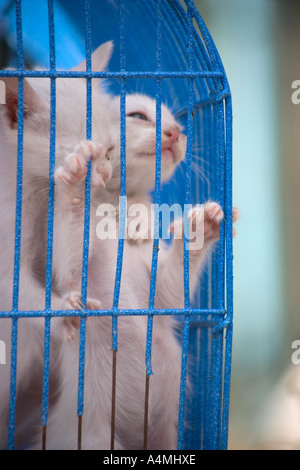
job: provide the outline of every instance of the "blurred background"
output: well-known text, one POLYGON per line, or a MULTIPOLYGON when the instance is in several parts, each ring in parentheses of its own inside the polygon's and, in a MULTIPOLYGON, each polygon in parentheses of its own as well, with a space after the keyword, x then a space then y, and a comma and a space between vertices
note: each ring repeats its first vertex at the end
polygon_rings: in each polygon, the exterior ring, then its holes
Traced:
MULTIPOLYGON (((300 339, 300 250, 299 245, 300 223, 299 210, 300 188, 300 159, 298 154, 300 146, 300 105, 292 104, 292 83, 300 78, 300 2, 295 0, 194 0, 214 39, 225 68, 233 96, 234 135, 233 150, 233 203, 240 209, 241 215, 234 244, 234 332, 229 445, 229 449, 300 449, 300 365, 292 364, 293 342, 300 339)), ((13 54, 3 30, 0 36, 0 64, 11 62, 13 54)), ((79 51, 72 51, 73 44, 66 44, 64 37, 58 47, 68 48, 71 57, 79 51)), ((0 6, 10 2, 0 0, 0 6)), ((69 7, 73 2, 65 1, 69 7)))
POLYGON ((233 203, 240 208, 241 215, 234 244, 234 338, 229 449, 269 448, 280 449, 300 449, 300 365, 292 364, 292 343, 300 337, 300 258, 299 237, 300 223, 299 210, 300 188, 300 105, 292 104, 292 83, 300 78, 300 30, 299 26, 300 2, 295 0, 196 0, 196 4, 210 31, 220 54, 227 74, 233 97, 234 134, 233 167, 233 203))

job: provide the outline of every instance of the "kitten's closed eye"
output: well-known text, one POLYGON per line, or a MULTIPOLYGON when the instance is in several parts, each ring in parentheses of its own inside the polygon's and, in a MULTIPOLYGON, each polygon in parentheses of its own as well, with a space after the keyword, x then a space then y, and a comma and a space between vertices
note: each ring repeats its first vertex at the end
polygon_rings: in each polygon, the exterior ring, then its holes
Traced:
POLYGON ((146 120, 144 121, 149 121, 148 117, 144 114, 139 112, 133 112, 135 113, 131 113, 127 114, 127 117, 132 117, 137 119, 146 120))

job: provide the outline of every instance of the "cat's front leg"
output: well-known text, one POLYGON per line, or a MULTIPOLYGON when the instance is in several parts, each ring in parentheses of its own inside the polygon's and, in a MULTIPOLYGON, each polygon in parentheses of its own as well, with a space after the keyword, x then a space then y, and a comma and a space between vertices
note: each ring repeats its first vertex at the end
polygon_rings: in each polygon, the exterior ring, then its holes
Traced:
MULTIPOLYGON (((220 234, 220 225, 224 217, 223 211, 221 207, 217 202, 210 201, 199 207, 199 206, 190 209, 188 214, 189 228, 189 243, 188 247, 190 258, 191 259, 203 254, 215 241, 219 240, 220 234)), ((170 232, 174 234, 179 241, 178 247, 183 245, 184 231, 184 225, 183 220, 173 222, 170 227, 170 232)), ((232 208, 232 222, 235 223, 239 218, 239 212, 237 208, 232 208)), ((235 229, 233 226, 233 236, 235 236, 235 229)))
MULTIPOLYGON (((88 167, 88 163, 91 157, 91 191, 100 187, 104 187, 111 177, 111 163, 106 157, 106 149, 100 144, 96 144, 91 141, 82 141, 75 147, 74 151, 66 156, 63 164, 55 170, 56 198, 53 261, 53 271, 59 289, 67 292, 65 299, 64 310, 82 310, 81 294, 79 293, 82 268, 85 196, 85 185, 88 167)), ((63 338, 71 342, 80 326, 80 317, 66 317, 63 322, 63 338)), ((97 300, 88 298, 86 306, 88 310, 97 310, 101 308, 101 304, 97 300)))
POLYGON ((67 155, 64 161, 64 164, 58 167, 55 172, 55 179, 57 186, 61 182, 63 183, 62 190, 71 197, 70 202, 75 206, 79 205, 84 197, 84 195, 82 183, 85 182, 88 168, 87 165, 90 159, 92 160, 91 171, 91 187, 94 188, 101 186, 105 187, 105 184, 110 180, 112 171, 111 163, 106 157, 106 150, 102 144, 95 144, 94 142, 86 140, 81 142, 75 147, 74 152, 67 155), (75 199, 77 194, 79 199, 75 199))
MULTIPOLYGON (((85 196, 85 184, 88 167, 88 163, 91 157, 91 186, 92 190, 105 186, 111 177, 111 163, 106 157, 106 149, 100 144, 96 144, 91 141, 83 141, 75 147, 74 151, 66 156, 63 164, 56 169, 55 174, 55 209, 54 232, 53 269, 56 281, 60 289, 62 289, 67 292, 74 290, 72 284, 73 282, 77 283, 82 267, 85 196)), ((91 229, 90 236, 94 232, 91 229)))
MULTIPOLYGON (((189 277, 190 295, 193 297, 199 273, 203 262, 207 255, 209 250, 219 238, 220 234, 220 225, 224 217, 221 206, 215 202, 209 201, 202 206, 193 208, 189 212, 188 216, 189 228, 189 243, 188 247, 189 257, 189 277)), ((170 227, 170 232, 174 234, 174 239, 171 248, 165 253, 158 265, 158 273, 155 306, 158 308, 183 308, 184 304, 184 259, 183 255, 184 241, 184 222, 182 218, 173 222, 170 227)), ((233 223, 239 218, 239 211, 234 207, 232 215, 233 223)))
MULTIPOLYGON (((220 233, 220 224, 223 220, 224 216, 222 209, 218 203, 214 202, 207 202, 202 209, 195 208, 190 210, 189 215, 188 215, 192 229, 194 230, 197 225, 197 220, 203 220, 204 224, 203 227, 204 241, 204 245, 210 242, 213 242, 219 239, 220 233)), ((232 222, 235 223, 239 218, 239 210, 233 206, 232 213, 232 222)), ((199 254, 199 250, 191 250, 190 254, 195 255, 199 254)), ((235 227, 232 228, 233 236, 235 236, 235 227)))
MULTIPOLYGON (((193 298, 197 282, 199 272, 204 261, 209 251, 220 238, 220 225, 224 218, 224 214, 220 205, 216 202, 212 201, 208 201, 203 206, 192 208, 188 214, 190 239, 189 237, 189 271, 190 293, 193 298)), ((239 213, 238 209, 234 208, 232 210, 232 220, 234 224, 239 219, 239 213)), ((235 236, 235 229, 233 226, 233 236, 235 236)))
POLYGON ((192 208, 188 214, 190 239, 189 240, 189 250, 190 260, 197 257, 205 255, 207 250, 212 243, 218 240, 220 235, 220 225, 224 217, 223 211, 220 205, 215 202, 206 202, 203 206, 192 208), (197 244, 197 238, 201 242, 197 244))
MULTIPOLYGON (((73 341, 80 327, 81 319, 80 315, 75 317, 65 317, 63 321, 63 339, 67 341, 73 341)), ((65 299, 64 310, 83 310, 83 304, 81 298, 81 292, 73 291, 68 294, 65 299)), ((96 299, 88 298, 86 304, 86 308, 89 310, 100 310, 102 307, 101 302, 96 299)))

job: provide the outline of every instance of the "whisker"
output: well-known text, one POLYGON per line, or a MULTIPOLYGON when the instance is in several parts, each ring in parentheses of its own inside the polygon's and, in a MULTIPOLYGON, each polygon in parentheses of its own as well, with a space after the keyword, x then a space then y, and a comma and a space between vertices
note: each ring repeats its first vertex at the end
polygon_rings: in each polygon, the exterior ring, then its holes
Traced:
POLYGON ((195 174, 201 178, 207 185, 211 184, 211 173, 207 168, 205 169, 201 167, 194 161, 193 160, 191 166, 194 173, 195 174))
POLYGON ((192 160, 202 164, 206 166, 210 166, 210 162, 205 160, 205 158, 200 156, 200 155, 192 153, 192 160))
POLYGON ((176 111, 178 108, 178 97, 175 95, 173 95, 172 98, 172 105, 169 106, 169 108, 174 116, 175 114, 176 116, 176 111))
POLYGON ((201 146, 194 144, 192 144, 192 150, 195 151, 202 153, 210 151, 213 151, 213 146, 209 146, 201 145, 201 146))

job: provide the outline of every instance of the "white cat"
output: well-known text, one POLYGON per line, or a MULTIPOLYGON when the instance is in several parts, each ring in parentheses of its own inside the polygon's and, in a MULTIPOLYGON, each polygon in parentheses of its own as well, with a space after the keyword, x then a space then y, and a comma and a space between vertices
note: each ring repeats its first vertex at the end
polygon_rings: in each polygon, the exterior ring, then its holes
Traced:
MULTIPOLYGON (((57 79, 56 120, 56 181, 53 265, 54 279, 52 297, 52 309, 81 308, 80 280, 83 228, 82 219, 86 162, 92 154, 92 196, 88 303, 87 308, 112 308, 117 240, 98 240, 95 236, 95 208, 100 202, 118 205, 120 180, 119 111, 119 102, 93 88, 93 139, 96 144, 84 141, 86 116, 86 83, 80 79, 57 79)), ((35 310, 44 308, 45 290, 43 285, 46 245, 46 223, 48 199, 49 123, 49 101, 50 85, 48 79, 24 79, 24 148, 21 267, 20 273, 19 310, 35 310)), ((116 448, 140 448, 142 440, 143 412, 144 405, 146 317, 119 318, 119 336, 116 417, 116 448)), ((176 448, 176 425, 180 364, 180 350, 174 338, 172 319, 157 316, 154 320, 151 388, 149 406, 149 448, 176 448)), ((111 318, 88 318, 87 327, 85 408, 83 422, 83 448, 110 448, 111 318)), ((0 217, 1 223, 0 280, 1 310, 11 310, 13 275, 13 237, 15 209, 17 135, 17 79, 6 79, 7 95, 7 107, 1 109, 1 128, 0 217)), ((136 95, 127 99, 127 193, 130 201, 149 203, 147 192, 154 186, 155 151, 155 102, 149 98, 136 95)), ((61 320, 52 319, 52 335, 57 340, 51 349, 52 366, 51 371, 57 381, 61 379, 61 394, 48 422, 47 447, 75 448, 77 438, 77 420, 76 416, 78 353, 75 340, 60 345, 61 320), (56 362, 58 353, 62 357, 56 362)), ((148 304, 152 249, 152 243, 146 243, 141 247, 125 243, 119 308, 147 308, 148 304)), ((17 395, 22 401, 22 413, 30 416, 32 406, 26 410, 26 389, 32 386, 34 375, 40 380, 43 348, 41 329, 44 323, 41 319, 19 319, 17 395)), ((175 240, 170 250, 160 250, 155 303, 155 308, 179 308, 184 306, 182 240, 175 240)), ((184 156, 185 138, 170 112, 162 106, 162 180, 167 179, 184 156)), ((191 292, 196 281, 199 268, 208 248, 218 236, 218 227, 223 215, 221 208, 215 203, 209 203, 205 209, 206 240, 203 249, 190 255, 191 292)), ((7 440, 7 422, 9 387, 9 365, 1 369, 0 392, 0 445, 5 447, 7 440)), ((101 47, 93 56, 93 70, 104 70, 111 53, 111 43, 101 47)), ((66 319, 63 329, 68 340, 77 337, 78 320, 66 319)), ((10 344, 10 320, 1 320, 1 339, 10 344)), ((193 211, 190 215, 191 225, 204 214, 193 211)))
MULTIPOLYGON (((18 310, 41 310, 45 309, 45 275, 48 198, 50 129, 50 80, 46 78, 24 78, 23 83, 24 120, 23 135, 23 181, 20 276, 18 310)), ((18 78, 2 77, 6 87, 6 104, 0 106, 0 219, 1 223, 0 264, 0 311, 10 311, 12 307, 14 260, 14 236, 15 224, 18 124, 18 78)), ((56 118, 55 151, 56 165, 60 164, 79 141, 86 137, 86 79, 56 79, 56 118)), ((17 398, 26 390, 35 374, 40 378, 43 355, 43 336, 44 320, 38 318, 18 320, 17 398)), ((0 319, 0 339, 7 344, 7 364, 0 369, 0 448, 7 446, 10 363, 11 319, 0 319)), ((112 140, 108 102, 111 98, 100 90, 98 80, 93 80, 92 106, 93 110, 92 128, 94 137, 110 149, 112 140)), ((109 42, 101 46, 93 55, 93 70, 104 70, 110 58, 113 45, 109 42)), ((54 282, 52 294, 52 309, 61 310, 65 305, 64 291, 54 282)), ((23 422, 27 404, 31 401, 31 392, 22 399, 20 413, 23 422)), ((55 225, 60 226, 58 209, 61 201, 55 195, 55 225)), ((58 321, 52 319, 52 337, 55 336, 58 321)), ((84 71, 85 61, 75 69, 84 71)), ((59 239, 55 238, 55 243, 59 245, 59 239)), ((38 380, 39 388, 42 381, 38 380)))
MULTIPOLYGON (((118 335, 115 449, 143 449, 144 404, 145 394, 145 357, 147 317, 133 315, 118 318, 118 335)), ((175 320, 169 316, 158 316, 154 318, 152 342, 152 375, 150 381, 148 442, 148 449, 175 449, 177 441, 177 426, 181 351, 174 333, 175 320)), ((88 317, 86 327, 85 391, 82 438, 82 449, 109 449, 111 432, 112 332, 111 317, 88 317)), ((77 238, 77 232, 82 230, 85 172, 82 171, 92 152, 92 185, 96 187, 98 179, 100 186, 92 191, 91 228, 96 230, 96 206, 100 203, 118 203, 120 180, 120 148, 118 144, 106 154, 112 167, 110 173, 104 164, 99 143, 81 142, 56 173, 57 188, 61 200, 65 201, 66 217, 73 220, 69 241, 77 238), (102 182, 105 178, 106 184, 104 190, 102 182)), ((126 148, 127 192, 130 198, 141 202, 150 203, 147 193, 154 185, 156 137, 155 100, 141 95, 129 95, 126 99, 126 148)), ((65 318, 64 325, 65 338, 69 341, 64 344, 61 351, 62 381, 61 393, 56 405, 50 413, 47 425, 47 449, 75 449, 77 444, 78 335, 79 317, 65 318)), ((140 246, 125 243, 124 250, 120 296, 118 306, 122 309, 144 309, 148 308, 152 252, 152 243, 146 243, 140 246)), ((100 240, 93 236, 89 268, 88 290, 89 306, 96 309, 112 309, 118 239, 100 240)), ((184 308, 183 257, 183 238, 173 241, 172 248, 166 249, 163 244, 159 253, 155 301, 155 308, 184 308)), ((219 236, 219 225, 223 217, 222 209, 216 202, 207 202, 202 210, 193 208, 189 214, 190 226, 194 232, 198 219, 204 218, 204 248, 190 252, 190 287, 193 296, 200 267, 209 248, 219 236)), ((168 179, 185 154, 186 138, 169 110, 162 106, 162 143, 161 172, 162 180, 168 179)), ((80 279, 72 278, 70 284, 76 290, 69 295, 73 306, 81 308, 80 279)), ((172 223, 171 231, 183 232, 183 222, 179 220, 172 223)), ((39 434, 34 448, 40 448, 41 438, 39 434)), ((118 97, 113 104, 118 111, 119 103, 118 97)))

